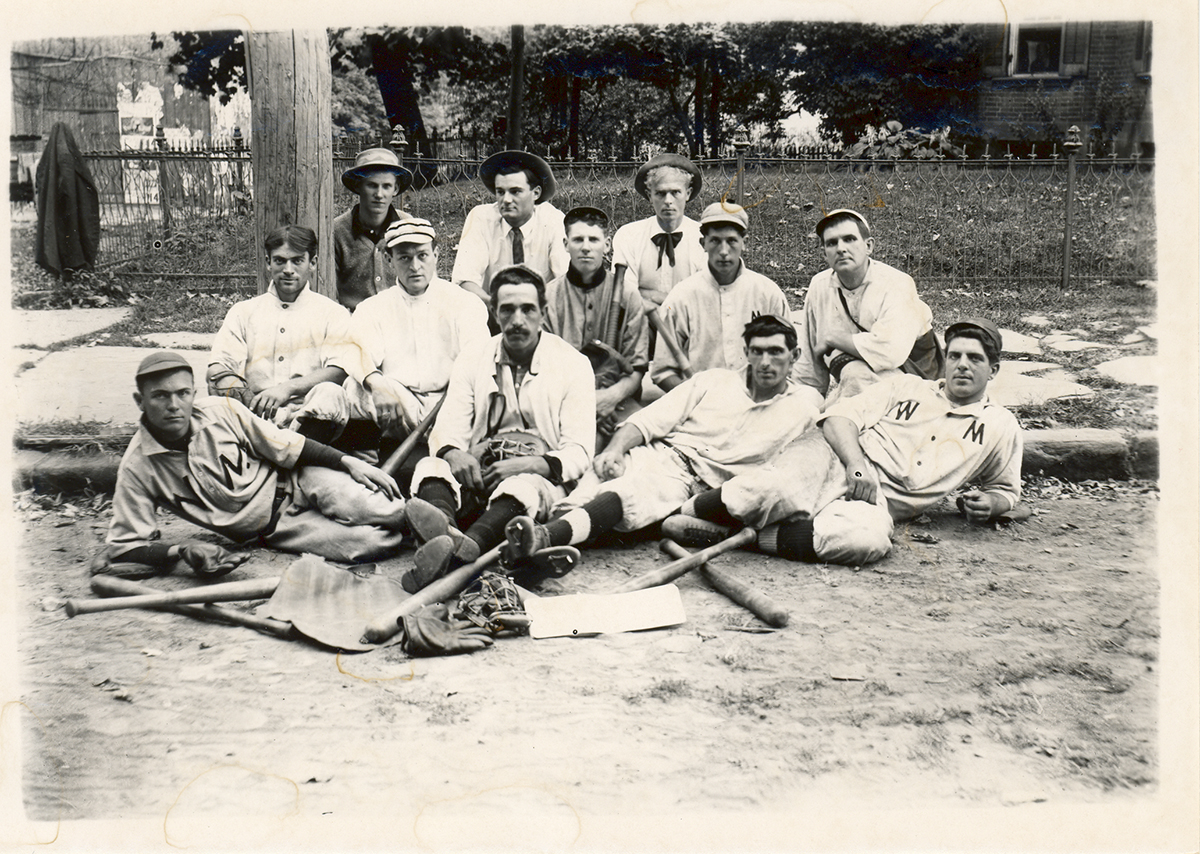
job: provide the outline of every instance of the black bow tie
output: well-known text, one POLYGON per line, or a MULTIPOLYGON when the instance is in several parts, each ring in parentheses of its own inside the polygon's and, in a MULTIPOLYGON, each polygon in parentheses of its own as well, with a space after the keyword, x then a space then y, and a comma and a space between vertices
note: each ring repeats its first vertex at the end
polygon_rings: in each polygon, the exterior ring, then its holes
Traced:
POLYGON ((675 247, 679 245, 683 237, 682 232, 674 232, 670 233, 660 232, 651 236, 651 240, 659 247, 658 267, 661 267, 663 260, 664 252, 669 263, 673 268, 675 265, 675 247))

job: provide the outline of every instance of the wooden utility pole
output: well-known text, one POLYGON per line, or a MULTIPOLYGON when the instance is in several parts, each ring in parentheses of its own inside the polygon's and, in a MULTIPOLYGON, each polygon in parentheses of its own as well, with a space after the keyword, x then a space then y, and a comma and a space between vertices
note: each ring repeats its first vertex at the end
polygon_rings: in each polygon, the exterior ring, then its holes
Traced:
POLYGON ((265 235, 279 225, 293 224, 307 226, 315 230, 319 239, 317 291, 333 298, 337 290, 333 269, 332 225, 333 209, 331 71, 327 34, 323 30, 295 31, 247 33, 248 57, 247 75, 252 107, 252 128, 251 139, 255 220, 255 249, 258 260, 258 292, 265 292, 268 283, 262 247, 265 235))
POLYGON ((525 36, 523 25, 512 25, 511 30, 512 64, 511 68, 509 105, 506 140, 506 147, 511 150, 521 149, 523 115, 524 69, 525 36))

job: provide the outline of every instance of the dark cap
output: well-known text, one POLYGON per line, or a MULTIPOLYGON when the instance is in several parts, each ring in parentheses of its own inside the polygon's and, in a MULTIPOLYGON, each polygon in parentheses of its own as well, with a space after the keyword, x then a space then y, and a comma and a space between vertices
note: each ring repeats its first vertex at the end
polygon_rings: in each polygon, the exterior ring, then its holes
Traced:
POLYGON ((976 329, 984 333, 993 345, 998 354, 1003 349, 1001 333, 998 328, 992 321, 982 318, 974 317, 955 322, 947 327, 943 338, 948 342, 952 333, 962 329, 976 329))
POLYGON ((193 368, 187 360, 176 352, 164 350, 160 350, 152 353, 144 358, 140 364, 135 375, 136 380, 149 375, 180 369, 185 369, 193 374, 193 368))
POLYGON ((609 218, 606 212, 598 208, 590 206, 576 206, 567 211, 563 219, 565 224, 569 222, 575 222, 590 218, 600 221, 602 228, 607 228, 609 223, 609 218))

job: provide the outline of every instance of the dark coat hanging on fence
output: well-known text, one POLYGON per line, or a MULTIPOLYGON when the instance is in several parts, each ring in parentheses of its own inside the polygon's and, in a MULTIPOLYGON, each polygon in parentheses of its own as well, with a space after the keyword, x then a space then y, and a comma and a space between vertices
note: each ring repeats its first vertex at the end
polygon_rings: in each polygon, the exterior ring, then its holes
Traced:
POLYGON ((100 215, 98 194, 94 180, 68 127, 62 123, 56 123, 50 133, 46 148, 37 168, 36 191, 38 213, 35 260, 40 266, 57 275, 79 270, 92 270, 97 258, 100 233, 100 215))

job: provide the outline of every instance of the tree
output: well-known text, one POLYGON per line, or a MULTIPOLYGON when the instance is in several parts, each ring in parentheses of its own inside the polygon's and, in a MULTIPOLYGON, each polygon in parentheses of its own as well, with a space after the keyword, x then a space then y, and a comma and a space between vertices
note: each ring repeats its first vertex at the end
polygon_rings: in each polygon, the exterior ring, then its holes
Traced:
POLYGON ((799 107, 822 116, 821 129, 847 143, 859 137, 868 125, 879 128, 892 119, 907 127, 949 127, 970 131, 973 127, 974 104, 982 77, 975 38, 960 25, 915 25, 892 27, 870 24, 806 23, 793 25, 796 42, 804 46, 797 56, 797 70, 787 81, 799 107))
MULTIPOLYGON (((236 93, 247 89, 245 40, 241 31, 201 31, 197 32, 171 32, 177 46, 175 52, 170 55, 168 62, 176 72, 179 82, 184 88, 198 92, 209 98, 218 96, 221 104, 227 104, 236 93)), ((165 43, 152 32, 151 37, 151 49, 163 49, 165 43)))

